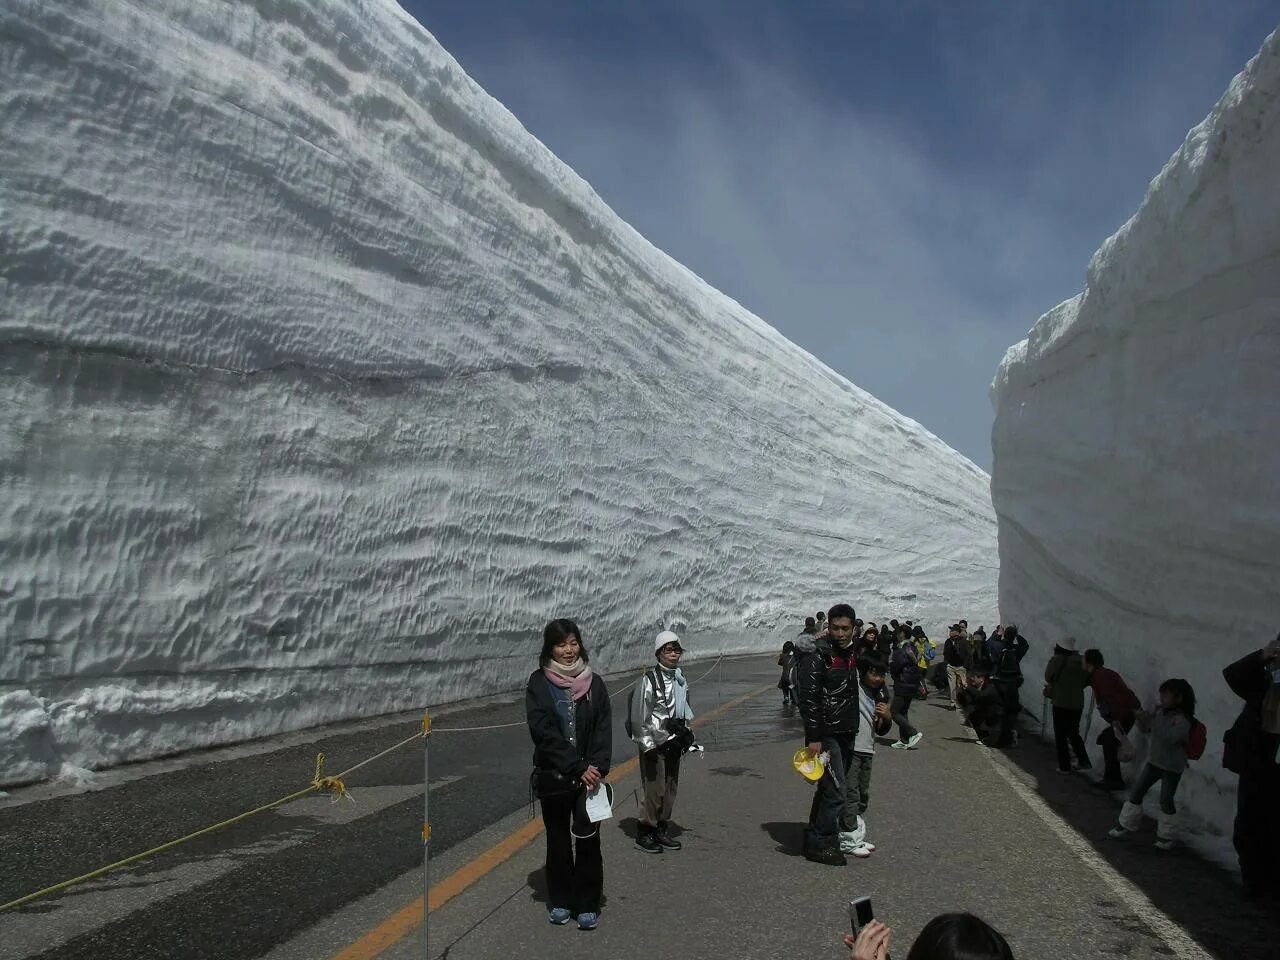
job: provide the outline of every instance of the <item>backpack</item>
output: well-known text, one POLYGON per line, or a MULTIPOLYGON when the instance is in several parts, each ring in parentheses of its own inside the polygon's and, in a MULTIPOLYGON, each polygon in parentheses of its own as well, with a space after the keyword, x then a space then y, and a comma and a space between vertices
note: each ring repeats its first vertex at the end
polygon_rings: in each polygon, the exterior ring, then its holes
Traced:
POLYGON ((999 656, 998 661, 994 664, 995 678, 1008 682, 1015 682, 1018 686, 1022 685, 1024 679, 1021 670, 1016 651, 1011 643, 1005 645, 999 656))
POLYGON ((1189 760, 1199 760, 1203 755, 1207 746, 1207 729, 1203 723, 1193 718, 1187 743, 1185 749, 1189 760))
POLYGON ((641 677, 633 687, 628 696, 627 705, 627 711, 624 721, 624 730, 627 736, 634 739, 633 725, 632 720, 634 701, 635 696, 642 689, 644 676, 652 675, 655 689, 660 695, 665 694, 665 682, 660 671, 655 668, 650 668, 645 670, 641 677))

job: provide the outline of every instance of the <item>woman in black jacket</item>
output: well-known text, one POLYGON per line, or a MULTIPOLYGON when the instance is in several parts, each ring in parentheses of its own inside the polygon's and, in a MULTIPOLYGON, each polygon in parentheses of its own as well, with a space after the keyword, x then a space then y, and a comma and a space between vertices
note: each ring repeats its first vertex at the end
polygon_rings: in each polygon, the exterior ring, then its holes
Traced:
POLYGON ((1235 819, 1233 841, 1238 854, 1246 895, 1252 898, 1280 890, 1280 835, 1277 831, 1276 814, 1280 807, 1280 635, 1268 647, 1245 656, 1223 670, 1224 677, 1232 691, 1246 703, 1235 724, 1224 736, 1223 767, 1239 774, 1237 815, 1235 819))
POLYGON ((592 930, 597 926, 603 887, 603 869, 598 825, 590 822, 585 809, 586 794, 604 781, 611 765, 612 731, 609 695, 602 679, 592 673, 579 628, 571 619, 556 619, 546 625, 538 669, 531 674, 526 693, 526 713, 534 750, 534 789, 539 798, 546 832, 546 874, 549 896, 549 921, 560 926, 575 917, 581 929, 592 930))

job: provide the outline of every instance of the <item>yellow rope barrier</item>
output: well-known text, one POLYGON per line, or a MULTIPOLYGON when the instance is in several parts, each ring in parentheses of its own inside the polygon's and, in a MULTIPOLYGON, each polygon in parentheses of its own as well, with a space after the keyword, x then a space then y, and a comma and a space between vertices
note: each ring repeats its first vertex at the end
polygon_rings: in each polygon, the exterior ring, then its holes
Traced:
MULTIPOLYGON (((422 728, 410 737, 360 762, 336 775, 324 776, 325 753, 319 753, 316 758, 314 775, 309 786, 294 793, 163 844, 106 865, 83 875, 52 885, 12 901, 0 905, 0 914, 43 899, 121 868, 149 858, 191 841, 234 825, 260 813, 279 807, 313 793, 331 793, 335 802, 344 797, 351 799, 345 785, 345 778, 365 766, 415 741, 431 735, 433 731, 429 717, 424 717, 422 728)), ((524 720, 514 723, 486 727, 442 728, 435 731, 439 733, 499 729, 526 725, 524 720)), ((708 675, 725 657, 721 655, 699 679, 708 675)), ((633 686, 636 681, 614 692, 615 696, 633 686)), ((428 835, 429 827, 424 827, 424 840, 428 835)))
POLYGON ((9 902, 0 905, 0 913, 16 909, 36 901, 41 900, 111 872, 154 856, 196 839, 224 829, 256 815, 276 808, 314 793, 332 793, 335 802, 344 797, 350 798, 345 785, 345 778, 354 771, 424 736, 423 732, 417 732, 411 737, 375 755, 336 775, 324 776, 325 754, 317 754, 314 774, 310 785, 289 795, 203 828, 194 832, 104 866, 77 877, 55 884, 9 902))

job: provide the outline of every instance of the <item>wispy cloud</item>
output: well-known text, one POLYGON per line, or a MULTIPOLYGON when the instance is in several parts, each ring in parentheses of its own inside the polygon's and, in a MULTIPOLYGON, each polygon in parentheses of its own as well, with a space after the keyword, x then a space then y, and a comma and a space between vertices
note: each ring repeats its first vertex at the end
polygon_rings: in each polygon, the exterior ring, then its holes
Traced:
POLYGON ((920 422, 984 467, 990 465, 988 384, 1006 347, 1022 336, 1038 315, 1078 289, 1091 251, 1137 207, 1146 184, 1243 63, 1239 35, 1258 15, 1245 4, 1234 13, 1184 6, 1116 41, 1108 55, 1091 52, 1088 37, 1063 37, 1068 11, 993 16, 952 30, 941 16, 924 42, 951 94, 946 102, 973 115, 930 121, 816 81, 783 18, 768 25, 777 45, 765 52, 702 15, 702 27, 716 42, 709 63, 668 62, 659 51, 641 51, 629 62, 563 58, 532 38, 509 35, 458 51, 462 64, 647 237, 860 385, 920 422))

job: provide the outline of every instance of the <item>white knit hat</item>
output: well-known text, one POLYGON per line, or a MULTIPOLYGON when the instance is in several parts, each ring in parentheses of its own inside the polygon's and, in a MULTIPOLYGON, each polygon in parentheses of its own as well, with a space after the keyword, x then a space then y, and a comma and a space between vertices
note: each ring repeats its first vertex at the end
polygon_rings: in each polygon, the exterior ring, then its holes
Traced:
POLYGON ((1063 648, 1074 652, 1077 648, 1077 640, 1072 636, 1067 636, 1061 640, 1060 644, 1063 648))
POLYGON ((675 632, 668 630, 664 630, 658 634, 655 640, 655 653, 669 643, 674 643, 683 650, 679 636, 675 632))

